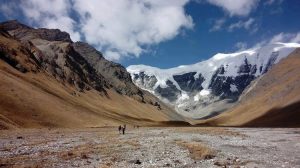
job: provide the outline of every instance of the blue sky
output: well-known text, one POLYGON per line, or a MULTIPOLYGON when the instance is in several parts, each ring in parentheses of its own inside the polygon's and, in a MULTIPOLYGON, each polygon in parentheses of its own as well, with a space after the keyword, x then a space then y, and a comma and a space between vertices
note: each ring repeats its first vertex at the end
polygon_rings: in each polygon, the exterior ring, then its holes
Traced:
POLYGON ((70 33, 73 40, 79 40, 88 42, 104 53, 107 58, 120 63, 125 66, 136 64, 143 64, 163 68, 168 68, 184 64, 192 64, 209 58, 219 52, 232 52, 277 41, 288 42, 300 42, 300 1, 296 0, 241 0, 237 1, 231 0, 168 0, 164 1, 152 0, 141 1, 137 0, 106 1, 58 0, 47 1, 43 0, 14 1, 3 0, 0 9, 0 21, 11 19, 17 19, 26 24, 37 27, 59 28, 70 33))

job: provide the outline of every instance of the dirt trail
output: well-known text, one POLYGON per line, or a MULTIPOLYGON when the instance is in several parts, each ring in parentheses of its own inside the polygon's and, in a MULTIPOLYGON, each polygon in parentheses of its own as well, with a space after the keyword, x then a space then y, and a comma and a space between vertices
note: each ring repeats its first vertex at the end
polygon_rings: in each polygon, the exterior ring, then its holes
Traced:
POLYGON ((42 129, 8 131, 0 131, 0 167, 89 167, 93 168, 108 167, 220 167, 224 166, 231 167, 300 167, 300 129, 296 129, 290 128, 286 129, 274 128, 270 129, 266 128, 261 129, 257 128, 197 128, 193 127, 165 128, 137 128, 128 127, 128 132, 124 135, 117 133, 117 128, 97 128, 81 130, 57 129, 54 130, 42 129))

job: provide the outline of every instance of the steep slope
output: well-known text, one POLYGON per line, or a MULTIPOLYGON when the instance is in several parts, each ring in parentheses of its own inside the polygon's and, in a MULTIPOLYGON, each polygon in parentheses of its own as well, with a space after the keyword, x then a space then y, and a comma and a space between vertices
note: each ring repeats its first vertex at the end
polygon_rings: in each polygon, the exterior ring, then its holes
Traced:
POLYGON ((275 64, 288 55, 298 47, 300 47, 300 44, 294 43, 277 43, 264 46, 260 48, 253 49, 230 54, 217 54, 208 60, 191 65, 186 65, 168 69, 163 69, 142 65, 136 65, 130 66, 126 69, 131 73, 134 83, 140 87, 151 92, 165 102, 173 105, 180 114, 198 119, 201 118, 208 118, 218 114, 230 108, 234 105, 245 88, 255 79, 265 73, 275 64))
POLYGON ((130 75, 125 68, 120 65, 106 60, 102 57, 101 53, 86 44, 78 42, 73 44, 68 34, 59 30, 45 29, 34 29, 14 21, 0 23, 0 77, 1 81, 0 90, 0 128, 33 127, 90 127, 110 125, 114 125, 122 123, 141 124, 157 124, 163 122, 183 120, 183 118, 175 113, 156 98, 149 93, 141 90, 132 83, 130 75), (101 63, 98 63, 97 56, 101 63))
POLYGON ((260 78, 254 81, 250 87, 246 89, 237 105, 233 108, 222 114, 205 122, 208 123, 206 124, 228 126, 258 126, 299 127, 300 125, 300 53, 300 49, 296 49, 293 53, 276 65, 273 68, 260 78))
POLYGON ((135 86, 131 79, 131 77, 124 67, 119 64, 106 60, 99 51, 96 50, 91 46, 86 43, 80 42, 76 42, 72 44, 72 45, 76 51, 77 52, 88 61, 88 62, 96 71, 100 75, 105 77, 118 93, 124 94, 130 96, 135 95, 139 95, 143 98, 143 94, 142 92, 139 88, 135 86))

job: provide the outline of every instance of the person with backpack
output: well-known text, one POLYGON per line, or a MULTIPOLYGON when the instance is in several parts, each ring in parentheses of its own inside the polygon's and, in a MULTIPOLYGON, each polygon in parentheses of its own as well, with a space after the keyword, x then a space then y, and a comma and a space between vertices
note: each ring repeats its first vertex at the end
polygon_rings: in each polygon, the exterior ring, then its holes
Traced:
POLYGON ((118 129, 119 131, 119 135, 121 133, 122 127, 123 126, 119 125, 118 129))
POLYGON ((126 126, 125 124, 122 128, 122 130, 123 136, 125 134, 126 126))

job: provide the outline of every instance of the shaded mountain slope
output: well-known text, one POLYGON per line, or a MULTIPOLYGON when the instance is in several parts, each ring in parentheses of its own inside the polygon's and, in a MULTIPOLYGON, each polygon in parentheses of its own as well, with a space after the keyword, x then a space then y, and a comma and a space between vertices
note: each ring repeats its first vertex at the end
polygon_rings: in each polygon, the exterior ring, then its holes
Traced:
POLYGON ((300 127, 300 102, 295 102, 297 103, 292 103, 284 107, 280 108, 275 108, 270 110, 263 115, 257 118, 250 121, 243 125, 244 126, 266 127, 300 127))
POLYGON ((300 49, 296 49, 293 53, 276 65, 273 68, 260 78, 254 81, 244 92, 236 106, 224 113, 218 116, 208 120, 204 123, 212 125, 229 126, 276 126, 287 127, 300 126, 300 60, 300 49))
POLYGON ((142 96, 143 94, 141 90, 133 84, 132 80, 130 75, 124 67, 119 64, 106 60, 101 53, 88 44, 86 43, 80 42, 76 42, 72 44, 72 45, 77 52, 86 59, 91 66, 95 69, 97 73, 105 77, 118 93, 119 93, 131 96, 134 95, 138 95, 142 96))
POLYGON ((0 77, 1 81, 0 90, 0 128, 10 128, 23 127, 27 128, 36 127, 91 127, 121 124, 119 123, 146 124, 152 125, 163 122, 183 120, 183 118, 174 112, 149 93, 141 90, 132 83, 130 76, 126 69, 120 65, 106 60, 102 57, 101 53, 84 43, 73 43, 70 39, 68 34, 59 30, 43 29, 34 29, 14 21, 0 23, 0 77))

